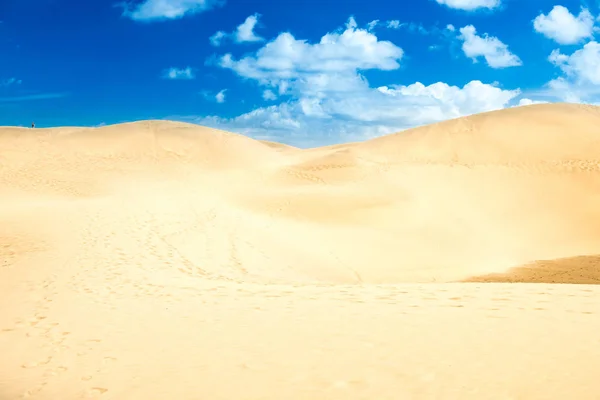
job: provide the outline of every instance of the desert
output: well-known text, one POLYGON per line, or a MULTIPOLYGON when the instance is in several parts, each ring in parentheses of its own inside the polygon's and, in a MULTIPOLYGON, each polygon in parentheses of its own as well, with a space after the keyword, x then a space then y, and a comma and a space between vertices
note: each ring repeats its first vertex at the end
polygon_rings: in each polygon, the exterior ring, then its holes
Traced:
POLYGON ((600 387, 600 220, 600 106, 554 103, 508 108, 435 123, 360 142, 303 149, 183 122, 152 120, 97 127, 28 128, 0 127, 0 399, 54 400, 87 399, 276 400, 351 399, 599 399, 600 387))

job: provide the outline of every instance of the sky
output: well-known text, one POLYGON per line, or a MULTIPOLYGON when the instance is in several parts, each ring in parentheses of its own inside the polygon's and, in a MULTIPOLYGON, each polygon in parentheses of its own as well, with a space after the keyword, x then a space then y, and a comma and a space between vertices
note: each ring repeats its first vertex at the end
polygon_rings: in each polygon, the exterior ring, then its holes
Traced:
POLYGON ((543 102, 574 102, 600 105, 600 0, 344 0, 290 0, 286 2, 270 0, 0 0, 0 126, 96 126, 150 119, 166 119, 188 122, 298 146, 308 147, 363 140, 417 126, 476 113, 543 102))

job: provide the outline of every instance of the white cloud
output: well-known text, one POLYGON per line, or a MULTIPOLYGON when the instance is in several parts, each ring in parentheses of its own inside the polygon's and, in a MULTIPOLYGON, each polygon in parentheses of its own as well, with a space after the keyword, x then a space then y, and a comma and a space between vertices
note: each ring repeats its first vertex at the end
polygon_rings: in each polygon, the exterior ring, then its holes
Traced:
POLYGON ((501 5, 501 0, 436 0, 438 4, 444 5, 450 8, 459 9, 469 11, 471 11, 482 8, 488 9, 492 9, 497 7, 501 5))
POLYGON ((491 84, 486 84, 479 81, 472 81, 461 87, 453 86, 440 82, 427 86, 417 82, 407 86, 393 85, 389 87, 371 88, 367 85, 346 94, 341 94, 320 98, 313 96, 302 96, 290 101, 267 107, 259 108, 231 119, 221 118, 215 116, 191 119, 191 122, 245 134, 260 139, 270 139, 304 147, 324 145, 350 141, 363 140, 421 125, 481 112, 499 109, 507 107, 512 100, 520 94, 520 90, 505 90, 491 84))
POLYGON ((493 68, 503 68, 523 65, 521 59, 509 51, 508 46, 495 37, 491 37, 486 34, 482 36, 477 35, 476 29, 471 24, 460 29, 459 39, 463 41, 462 49, 466 56, 477 62, 478 57, 484 57, 488 65, 493 68))
POLYGON ((134 20, 145 21, 177 19, 181 18, 187 15, 197 14, 223 5, 226 2, 223 0, 146 0, 137 4, 132 4, 128 2, 119 4, 124 7, 124 15, 134 20))
POLYGON ((225 93, 227 89, 224 89, 222 90, 216 94, 215 99, 217 102, 218 103, 224 103, 225 101, 225 93))
POLYGON ((268 89, 263 91, 263 95, 262 96, 265 101, 268 101, 275 100, 277 97, 273 91, 268 89))
POLYGON ((162 76, 164 79, 179 80, 190 80, 195 79, 195 73, 191 67, 187 67, 182 69, 171 67, 171 68, 164 70, 162 76))
POLYGON ((395 85, 372 87, 360 71, 367 70, 389 71, 398 69, 403 56, 402 49, 390 41, 382 41, 366 29, 358 29, 355 19, 349 18, 345 30, 328 33, 315 43, 295 38, 291 33, 282 33, 254 53, 236 61, 229 53, 219 58, 218 65, 233 71, 241 77, 254 80, 262 87, 264 100, 276 100, 276 92, 283 97, 279 104, 257 109, 230 119, 216 117, 190 118, 193 122, 247 134, 257 138, 278 140, 302 146, 320 145, 351 140, 361 140, 423 124, 505 107, 520 94, 519 90, 504 90, 496 85, 473 81, 461 87, 439 82, 427 86, 417 82, 411 85, 395 85))
POLYGON ((430 33, 421 23, 409 22, 402 22, 399 20, 389 20, 382 23, 378 20, 374 20, 366 24, 367 31, 372 31, 378 24, 392 30, 398 30, 404 28, 412 32, 417 32, 422 34, 426 34, 430 33))
POLYGON ((216 47, 220 46, 222 41, 227 37, 227 34, 223 31, 217 31, 216 33, 212 35, 209 39, 211 44, 216 47))
POLYGON ((547 84, 551 95, 566 101, 575 102, 600 102, 600 43, 595 41, 591 41, 570 55, 563 54, 557 49, 552 52, 548 58, 550 62, 561 69, 563 75, 551 81, 547 84))
POLYGON ((576 44, 584 39, 593 37, 594 18, 588 9, 582 8, 578 16, 571 14, 567 8, 560 5, 555 5, 548 15, 541 14, 534 19, 533 23, 535 31, 542 34, 546 37, 564 45, 571 44, 576 44))
POLYGON ((22 80, 12 77, 1 81, 0 82, 0 87, 7 87, 15 85, 20 85, 22 82, 22 80))
POLYGON ((548 103, 547 101, 531 100, 533 99, 526 98, 522 98, 516 106, 524 106, 538 104, 544 104, 548 103))
POLYGON ((358 25, 354 17, 351 16, 348 20, 346 24, 346 28, 349 29, 355 29, 359 26, 358 25))
POLYGON ((354 76, 358 70, 376 69, 385 70, 393 70, 399 68, 403 50, 389 41, 379 41, 375 35, 363 29, 357 29, 354 19, 350 18, 343 33, 328 33, 322 37, 319 43, 311 44, 304 40, 298 40, 289 32, 282 33, 257 51, 255 55, 236 60, 229 54, 222 56, 218 62, 221 67, 231 69, 241 76, 254 79, 263 84, 279 88, 281 94, 287 92, 288 88, 311 85, 322 86, 336 85, 349 76, 354 76))
MULTIPOLYGON (((480 112, 494 110, 503 108, 512 100, 520 94, 520 90, 505 90, 499 87, 495 84, 485 84, 478 80, 474 80, 466 84, 462 87, 452 86, 442 82, 436 83, 426 86, 418 82, 412 85, 404 86, 381 87, 376 90, 394 97, 427 99, 426 102, 434 106, 438 112, 438 120, 463 116, 480 112)), ((428 117, 432 115, 431 112, 428 117)))
POLYGON ((252 42, 263 41, 264 39, 258 36, 254 33, 254 29, 258 22, 260 15, 255 13, 254 15, 248 16, 242 24, 238 26, 235 33, 234 40, 239 43, 244 42, 252 42))
POLYGON ((583 83, 596 86, 600 86, 600 43, 593 41, 583 46, 582 48, 576 51, 569 56, 561 53, 558 49, 554 50, 549 57, 549 61, 561 68, 567 76, 583 83))
POLYGON ((370 22, 365 26, 367 26, 367 30, 371 31, 378 25, 380 21, 378 20, 374 20, 370 22))
POLYGON ((229 33, 222 31, 217 32, 209 38, 212 45, 216 47, 220 46, 225 39, 230 38, 236 43, 255 42, 264 41, 264 38, 257 35, 254 31, 260 17, 260 14, 256 13, 255 14, 248 16, 243 23, 238 26, 233 32, 229 33))
POLYGON ((386 26, 391 29, 399 29, 401 26, 401 24, 399 20, 391 20, 386 22, 386 26))
POLYGON ((226 99, 226 95, 227 89, 224 89, 220 91, 215 93, 215 92, 207 90, 203 90, 199 92, 207 101, 219 103, 220 104, 225 103, 226 99))
POLYGON ((450 24, 449 23, 446 27, 447 30, 451 32, 454 32, 455 30, 455 29, 454 25, 450 24))
POLYGON ((557 98, 563 101, 568 102, 579 103, 583 101, 581 97, 585 96, 581 88, 571 82, 563 77, 559 77, 548 82, 546 86, 549 91, 541 93, 552 97, 557 98))

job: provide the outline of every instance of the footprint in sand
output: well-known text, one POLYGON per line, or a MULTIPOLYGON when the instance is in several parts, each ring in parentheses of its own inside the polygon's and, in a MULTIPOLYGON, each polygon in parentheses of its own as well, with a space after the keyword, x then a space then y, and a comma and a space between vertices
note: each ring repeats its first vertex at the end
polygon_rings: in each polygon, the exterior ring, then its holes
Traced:
POLYGON ((108 391, 108 389, 100 387, 95 387, 91 388, 91 394, 96 395, 102 395, 108 391))
POLYGON ((53 357, 49 356, 44 360, 40 361, 27 362, 21 365, 22 368, 26 369, 30 369, 35 368, 39 366, 49 364, 53 357))

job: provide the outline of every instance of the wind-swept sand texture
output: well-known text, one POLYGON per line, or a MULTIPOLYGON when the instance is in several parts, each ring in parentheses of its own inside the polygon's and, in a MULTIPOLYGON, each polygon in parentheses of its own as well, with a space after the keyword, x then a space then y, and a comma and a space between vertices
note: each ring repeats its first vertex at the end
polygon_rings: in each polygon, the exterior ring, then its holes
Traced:
POLYGON ((599 399, 600 387, 600 286, 588 285, 600 282, 600 107, 557 104, 521 107, 444 122, 364 142, 304 150, 183 123, 148 121, 97 128, 21 129, 0 127, 0 399, 203 399, 268 400, 327 399, 599 399))

